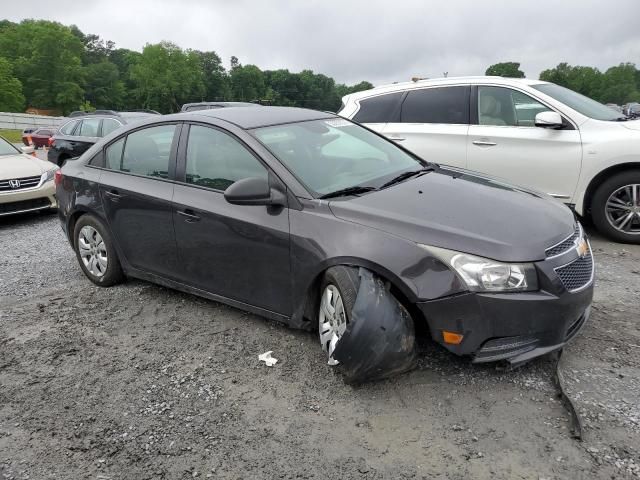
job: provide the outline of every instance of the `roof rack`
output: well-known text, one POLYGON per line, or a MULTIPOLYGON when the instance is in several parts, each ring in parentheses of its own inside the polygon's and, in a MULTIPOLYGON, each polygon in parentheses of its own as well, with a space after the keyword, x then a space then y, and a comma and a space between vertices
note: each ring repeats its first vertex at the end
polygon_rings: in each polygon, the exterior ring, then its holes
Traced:
POLYGON ((96 110, 92 112, 80 111, 74 111, 69 114, 68 117, 75 117, 93 115, 111 115, 116 116, 120 115, 116 111, 112 110, 96 110))
POLYGON ((130 113, 144 113, 161 115, 161 113, 157 111, 149 109, 131 109, 133 110, 128 110, 125 112, 130 113))

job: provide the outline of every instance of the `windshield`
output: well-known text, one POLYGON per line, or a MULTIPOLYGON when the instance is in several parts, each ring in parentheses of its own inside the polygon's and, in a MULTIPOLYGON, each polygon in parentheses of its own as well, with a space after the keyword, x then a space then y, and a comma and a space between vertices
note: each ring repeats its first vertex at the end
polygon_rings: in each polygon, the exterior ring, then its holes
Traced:
POLYGON ((597 120, 612 121, 619 119, 622 115, 609 107, 578 93, 564 87, 554 84, 547 84, 533 85, 533 88, 549 96, 586 116, 597 120))
POLYGON ((0 155, 14 155, 18 153, 20 153, 16 148, 4 139, 0 137, 0 155))
POLYGON ((333 118, 267 127, 254 130, 254 134, 314 195, 319 196, 347 188, 358 186, 380 187, 387 181, 401 172, 420 169, 424 165, 421 161, 400 149, 392 143, 357 125, 341 118, 333 118))

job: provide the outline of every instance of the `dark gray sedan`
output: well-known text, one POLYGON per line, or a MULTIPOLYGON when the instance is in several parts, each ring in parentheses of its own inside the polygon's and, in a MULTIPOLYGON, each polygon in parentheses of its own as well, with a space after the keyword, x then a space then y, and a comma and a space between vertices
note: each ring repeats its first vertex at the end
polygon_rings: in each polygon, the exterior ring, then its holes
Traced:
POLYGON ((110 286, 128 277, 140 278, 225 303, 301 328, 316 329, 330 364, 340 364, 347 380, 356 382, 409 370, 415 358, 415 328, 423 326, 436 341, 455 354, 470 356, 476 362, 503 360, 516 364, 563 347, 587 320, 593 292, 594 265, 589 242, 570 210, 548 196, 473 174, 428 163, 366 128, 329 113, 282 107, 243 107, 200 111, 151 118, 134 126, 125 126, 97 143, 78 159, 69 161, 56 177, 60 220, 85 275, 97 285, 110 286))

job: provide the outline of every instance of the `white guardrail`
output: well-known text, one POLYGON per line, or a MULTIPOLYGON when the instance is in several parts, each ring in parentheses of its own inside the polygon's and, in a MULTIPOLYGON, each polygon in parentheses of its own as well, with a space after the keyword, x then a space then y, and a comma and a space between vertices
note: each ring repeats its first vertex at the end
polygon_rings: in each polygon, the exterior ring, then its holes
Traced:
POLYGON ((9 129, 22 130, 29 127, 52 126, 59 126, 68 118, 64 117, 58 117, 38 115, 15 113, 10 113, 0 112, 0 129, 9 129))

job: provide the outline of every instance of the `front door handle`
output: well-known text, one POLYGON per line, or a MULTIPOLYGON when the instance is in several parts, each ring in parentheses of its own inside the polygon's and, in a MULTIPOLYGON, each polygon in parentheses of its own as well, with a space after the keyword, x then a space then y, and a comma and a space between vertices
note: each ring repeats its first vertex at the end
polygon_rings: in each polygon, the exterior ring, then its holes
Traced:
POLYGON ((201 219, 201 217, 197 215, 194 211, 190 209, 187 209, 183 211, 177 211, 178 214, 184 217, 185 217, 185 221, 190 223, 197 222, 201 219))
POLYGON ((492 142, 487 140, 475 140, 472 142, 474 145, 483 146, 496 146, 497 144, 496 142, 492 142))
POLYGON ((394 136, 391 135, 387 136, 388 139, 395 142, 402 141, 403 141, 406 139, 403 137, 392 135, 394 136))

